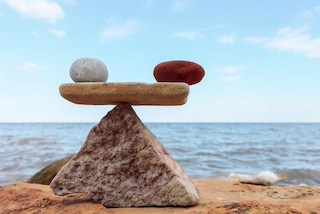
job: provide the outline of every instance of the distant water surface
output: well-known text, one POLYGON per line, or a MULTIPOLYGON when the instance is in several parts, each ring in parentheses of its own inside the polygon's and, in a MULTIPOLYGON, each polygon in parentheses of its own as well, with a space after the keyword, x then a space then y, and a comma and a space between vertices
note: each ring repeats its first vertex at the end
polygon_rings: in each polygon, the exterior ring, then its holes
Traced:
MULTIPOLYGON (((273 173, 281 179, 276 185, 296 185, 303 184, 320 186, 320 124, 316 123, 187 123, 148 123, 147 126, 158 138, 189 176, 202 179, 211 178, 228 178, 231 173, 239 173, 247 175, 257 175, 262 172, 268 172, 273 173)), ((0 128, 0 185, 25 181, 42 168, 54 161, 76 153, 84 142, 89 131, 96 124, 84 123, 1 123, 0 128)))

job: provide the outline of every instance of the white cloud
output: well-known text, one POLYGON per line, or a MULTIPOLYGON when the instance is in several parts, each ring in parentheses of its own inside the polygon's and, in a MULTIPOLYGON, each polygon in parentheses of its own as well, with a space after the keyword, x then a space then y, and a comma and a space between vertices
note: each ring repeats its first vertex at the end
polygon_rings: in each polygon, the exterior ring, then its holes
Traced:
POLYGON ((63 18, 64 18, 64 13, 61 7, 55 2, 48 0, 2 0, 1 2, 5 3, 8 6, 13 10, 17 12, 26 17, 30 17, 39 19, 44 20, 51 23, 54 23, 59 20, 63 18))
POLYGON ((228 34, 220 36, 217 38, 217 42, 223 44, 231 44, 235 42, 236 40, 236 36, 233 34, 228 34))
POLYGON ((232 82, 240 80, 242 78, 239 76, 229 76, 225 77, 221 80, 228 82, 232 82))
POLYGON ((299 27, 284 27, 275 32, 273 36, 265 37, 254 36, 252 37, 248 37, 243 40, 246 42, 263 46, 266 50, 274 50, 280 52, 285 52, 299 54, 305 56, 309 58, 313 58, 320 59, 320 37, 311 30, 314 29, 318 29, 314 25, 316 21, 320 20, 320 6, 316 6, 308 10, 304 10, 297 14, 300 22, 301 20, 303 24, 299 27))
POLYGON ((221 67, 216 69, 216 72, 221 73, 229 74, 233 74, 238 72, 242 70, 243 70, 243 68, 238 66, 228 66, 224 67, 221 67))
POLYGON ((320 59, 320 37, 312 37, 310 33, 308 32, 308 28, 304 27, 298 28, 286 27, 278 30, 276 34, 272 37, 266 38, 268 37, 261 37, 260 41, 258 36, 256 40, 255 37, 247 37, 246 41, 250 42, 254 44, 261 44, 265 48, 269 50, 275 50, 281 52, 289 52, 303 55, 310 58, 315 58, 320 59))
POLYGON ((268 49, 273 49, 282 52, 291 52, 305 55, 306 56, 312 58, 316 58, 320 59, 320 37, 314 38, 311 37, 308 33, 306 28, 298 28, 296 29, 288 27, 287 28, 283 28, 279 30, 275 36, 265 43, 265 47, 268 49))
POLYGON ((241 75, 240 77, 239 72, 243 70, 243 67, 237 66, 226 66, 224 67, 220 67, 213 70, 213 72, 222 74, 221 75, 221 80, 226 82, 230 82, 237 81, 241 79, 241 75))
POLYGON ((66 32, 62 30, 54 29, 52 29, 48 31, 50 31, 50 32, 59 38, 64 38, 66 36, 66 32))
POLYGON ((3 107, 13 107, 15 104, 15 102, 10 99, 6 99, 8 100, 3 100, 0 102, 0 106, 3 107))
POLYGON ((268 38, 267 37, 251 36, 252 37, 248 37, 244 38, 244 41, 248 43, 256 44, 260 44, 264 43, 268 41, 268 38))
POLYGON ((175 37, 188 40, 194 40, 200 38, 204 38, 204 35, 202 33, 195 31, 180 31, 175 33, 174 32, 174 37, 175 37))
POLYGON ((35 31, 31 31, 31 34, 36 37, 40 37, 40 34, 39 33, 35 31))
POLYGON ((173 4, 170 9, 175 12, 179 12, 184 10, 190 6, 190 4, 194 1, 190 0, 175 0, 173 4))
POLYGON ((42 68, 37 64, 32 62, 25 62, 23 65, 22 63, 21 70, 26 71, 38 71, 42 68))
POLYGON ((115 40, 124 39, 135 34, 139 29, 141 25, 141 24, 138 20, 134 19, 132 19, 127 21, 123 24, 112 24, 105 29, 101 34, 101 41, 104 42, 115 40))
POLYGON ((319 6, 312 8, 313 9, 303 11, 298 14, 299 18, 304 19, 314 19, 319 17, 320 15, 320 6, 319 6))

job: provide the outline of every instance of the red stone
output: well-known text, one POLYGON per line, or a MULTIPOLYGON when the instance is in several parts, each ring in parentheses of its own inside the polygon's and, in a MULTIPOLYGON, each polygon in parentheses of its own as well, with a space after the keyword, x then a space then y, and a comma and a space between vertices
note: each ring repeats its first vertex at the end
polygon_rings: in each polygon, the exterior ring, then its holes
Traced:
POLYGON ((164 62, 157 65, 154 69, 154 75, 155 79, 159 82, 183 82, 192 85, 200 82, 204 76, 205 72, 203 68, 200 65, 193 62, 185 61, 167 61, 169 62, 164 62))

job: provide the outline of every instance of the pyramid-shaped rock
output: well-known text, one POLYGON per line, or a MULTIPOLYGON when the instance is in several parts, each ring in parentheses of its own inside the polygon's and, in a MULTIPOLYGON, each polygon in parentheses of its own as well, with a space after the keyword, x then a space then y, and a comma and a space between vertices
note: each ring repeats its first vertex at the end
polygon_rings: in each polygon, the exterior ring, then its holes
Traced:
POLYGON ((128 207, 151 206, 188 206, 197 205, 199 198, 198 191, 193 183, 154 135, 148 129, 140 120, 130 105, 124 103, 118 105, 103 118, 90 132, 85 143, 79 152, 64 166, 53 180, 50 185, 56 195, 63 195, 80 192, 85 193, 95 201, 102 204, 107 207, 128 207))

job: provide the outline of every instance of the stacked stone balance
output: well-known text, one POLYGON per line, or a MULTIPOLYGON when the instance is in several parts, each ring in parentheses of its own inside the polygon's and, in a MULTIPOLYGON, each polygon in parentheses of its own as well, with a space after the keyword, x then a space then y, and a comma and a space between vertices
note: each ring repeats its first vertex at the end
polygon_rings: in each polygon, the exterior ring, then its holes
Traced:
MULTIPOLYGON (((52 181, 50 185, 55 195, 64 195, 72 193, 85 193, 95 201, 107 207, 131 207, 154 206, 193 206, 198 204, 199 200, 198 190, 191 180, 158 140, 141 121, 134 111, 131 105, 163 105, 168 106, 185 104, 189 93, 190 79, 193 84, 198 81, 186 76, 195 73, 194 69, 182 71, 179 68, 181 79, 173 78, 167 74, 163 75, 163 70, 167 72, 172 64, 176 68, 170 70, 176 75, 177 62, 181 66, 182 61, 174 61, 166 64, 167 68, 160 70, 156 67, 154 73, 156 80, 165 81, 152 84, 138 83, 105 83, 108 77, 108 70, 102 61, 90 58, 81 58, 73 63, 70 70, 71 78, 77 83, 60 85, 60 94, 66 99, 76 104, 97 105, 116 105, 89 133, 85 143, 77 154, 63 167, 52 181)), ((199 82, 205 73, 199 64, 197 68, 202 73, 199 82)), ((198 65, 192 62, 192 66, 198 65)))

